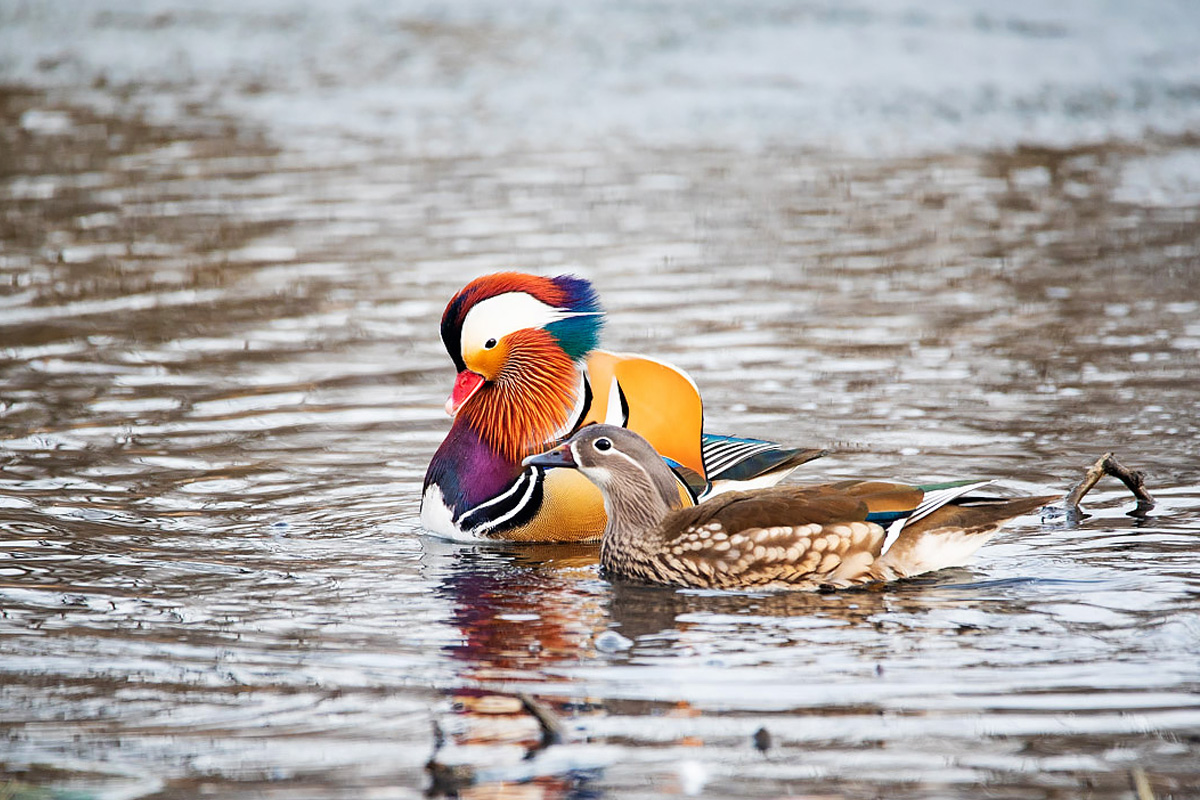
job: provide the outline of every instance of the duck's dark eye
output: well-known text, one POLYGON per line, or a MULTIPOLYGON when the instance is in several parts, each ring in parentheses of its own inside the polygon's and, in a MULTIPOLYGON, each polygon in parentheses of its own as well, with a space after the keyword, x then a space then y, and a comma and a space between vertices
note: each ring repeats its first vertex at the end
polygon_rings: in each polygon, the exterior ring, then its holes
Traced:
POLYGON ((607 438, 600 438, 594 441, 594 445, 595 449, 601 451, 609 451, 612 447, 612 442, 607 438))
POLYGON ((492 349, 496 347, 498 343, 495 338, 489 338, 484 344, 484 348, 488 350, 492 349))

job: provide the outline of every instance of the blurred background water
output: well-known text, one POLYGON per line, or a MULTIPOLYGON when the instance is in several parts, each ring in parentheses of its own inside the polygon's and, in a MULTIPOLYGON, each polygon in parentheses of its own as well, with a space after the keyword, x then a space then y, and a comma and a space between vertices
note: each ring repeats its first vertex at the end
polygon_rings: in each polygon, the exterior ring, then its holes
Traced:
POLYGON ((1199 13, 1192 3, 624 2, 537 3, 27 2, 0 4, 0 797, 541 797, 1132 797, 1142 777, 1157 797, 1200 796, 1200 116, 1199 13), (423 468, 449 425, 441 408, 454 374, 436 333, 444 302, 473 276, 503 268, 589 276, 610 310, 606 345, 665 357, 690 370, 704 392, 710 429, 842 449, 799 477, 995 477, 1013 491, 1065 488, 1105 449, 1146 471, 1160 505, 1142 519, 1118 485, 1101 483, 1080 526, 1025 517, 963 568, 877 591, 812 596, 699 593, 608 583, 590 547, 489 548, 443 543, 423 535, 416 519, 423 468))

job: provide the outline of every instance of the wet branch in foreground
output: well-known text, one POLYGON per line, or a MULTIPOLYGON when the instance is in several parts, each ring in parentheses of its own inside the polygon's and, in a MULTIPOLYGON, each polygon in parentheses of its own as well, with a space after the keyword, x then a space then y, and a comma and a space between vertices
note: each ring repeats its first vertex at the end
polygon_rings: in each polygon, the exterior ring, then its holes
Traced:
POLYGON ((1081 514, 1080 502, 1104 475, 1110 475, 1122 481, 1139 502, 1135 514, 1142 514, 1154 507, 1155 501, 1144 486, 1144 475, 1139 471, 1132 470, 1120 463, 1112 452, 1107 452, 1088 468, 1083 479, 1070 491, 1065 500, 1065 505, 1069 513, 1081 514))
MULTIPOLYGON (((519 693, 517 696, 526 711, 531 714, 538 723, 541 734, 541 742, 535 750, 543 749, 551 745, 563 742, 566 737, 564 728, 551 709, 527 693, 519 693)), ((533 755, 531 751, 527 758, 533 755)))

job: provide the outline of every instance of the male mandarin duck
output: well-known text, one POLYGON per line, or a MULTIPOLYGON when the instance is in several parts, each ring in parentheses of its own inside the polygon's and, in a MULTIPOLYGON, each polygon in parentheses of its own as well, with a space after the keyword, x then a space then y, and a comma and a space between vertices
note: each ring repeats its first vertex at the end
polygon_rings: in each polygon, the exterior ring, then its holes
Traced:
POLYGON ((575 276, 542 277, 510 272, 478 277, 450 299, 441 321, 441 337, 458 373, 446 410, 453 418, 451 429, 431 460, 424 483, 420 518, 426 529, 457 540, 588 541, 600 539, 606 519, 600 490, 577 472, 522 465, 524 457, 545 451, 586 424, 606 421, 638 432, 670 463, 680 501, 686 505, 732 487, 773 485, 802 463, 824 454, 819 450, 785 448, 766 441, 704 434, 703 407, 697 386, 685 372, 669 364, 640 355, 615 353, 597 349, 604 314, 591 283, 575 276))
POLYGON ((602 490, 608 519, 601 545, 601 564, 609 574, 642 582, 700 588, 754 588, 811 590, 889 581, 962 564, 1008 520, 1054 501, 1057 496, 1010 499, 977 497, 971 494, 989 481, 916 486, 874 481, 846 481, 821 485, 773 487, 750 492, 729 492, 687 508, 680 505, 671 472, 647 441, 631 431, 608 425, 591 425, 557 447, 525 459, 525 465, 582 473, 602 490))

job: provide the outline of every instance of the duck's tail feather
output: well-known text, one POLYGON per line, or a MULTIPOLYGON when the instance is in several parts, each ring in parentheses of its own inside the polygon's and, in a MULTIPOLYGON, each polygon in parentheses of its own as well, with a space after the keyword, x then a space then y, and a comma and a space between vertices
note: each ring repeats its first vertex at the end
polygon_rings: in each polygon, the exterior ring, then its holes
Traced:
MULTIPOLYGON (((879 568, 886 571, 888 579, 910 576, 963 564, 1008 521, 1060 499, 1059 495, 1015 498, 981 498, 961 495, 944 501, 942 505, 926 512, 920 519, 909 518, 891 545, 876 562, 879 568)), ((964 486, 968 492, 975 486, 964 486)))

